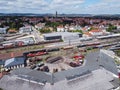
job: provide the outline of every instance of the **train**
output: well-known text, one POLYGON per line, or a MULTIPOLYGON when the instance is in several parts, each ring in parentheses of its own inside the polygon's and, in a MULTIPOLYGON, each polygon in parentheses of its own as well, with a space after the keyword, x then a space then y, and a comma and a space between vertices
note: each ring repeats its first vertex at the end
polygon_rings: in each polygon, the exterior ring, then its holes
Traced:
POLYGON ((94 46, 102 44, 99 42, 94 42, 96 43, 87 43, 86 46, 94 46))
POLYGON ((113 47, 108 50, 110 50, 115 51, 120 50, 120 47, 113 47))
POLYGON ((66 46, 61 48, 64 50, 73 49, 73 46, 66 46))
POLYGON ((79 48, 91 46, 96 46, 102 44, 99 42, 94 42, 96 43, 93 43, 81 44, 76 47, 79 48))
POLYGON ((24 42, 20 41, 16 43, 13 43, 9 42, 11 43, 1 44, 0 46, 0 50, 9 49, 17 48, 30 46, 39 45, 47 44, 51 43, 62 42, 59 40, 54 40, 52 41, 44 41, 32 44, 24 44, 24 42))
POLYGON ((61 50, 58 48, 51 48, 47 49, 44 49, 33 51, 23 53, 23 57, 24 56, 27 58, 32 57, 45 55, 49 53, 50 52, 57 51, 61 50))
POLYGON ((47 49, 43 49, 39 50, 27 52, 24 52, 23 55, 24 56, 27 58, 32 57, 44 55, 48 54, 46 50, 47 49))
POLYGON ((107 39, 113 38, 120 37, 120 34, 111 34, 113 35, 102 36, 96 37, 98 40, 107 39))

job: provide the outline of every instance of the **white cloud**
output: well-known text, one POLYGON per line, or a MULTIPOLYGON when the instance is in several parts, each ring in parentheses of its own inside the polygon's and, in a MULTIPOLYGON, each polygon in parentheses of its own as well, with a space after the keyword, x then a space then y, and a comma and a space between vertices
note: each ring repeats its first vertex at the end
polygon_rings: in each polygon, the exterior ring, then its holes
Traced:
POLYGON ((55 13, 53 12, 57 11, 61 13, 92 13, 96 14, 107 13, 120 13, 119 11, 120 5, 120 0, 101 0, 101 1, 94 4, 90 4, 84 0, 0 0, 0 12, 1 12, 5 13, 3 12, 14 13, 12 12, 21 13, 26 13, 24 12, 29 13, 55 13))
POLYGON ((120 6, 120 0, 100 0, 102 1, 94 5, 89 5, 85 8, 85 12, 89 11, 88 12, 88 13, 101 14, 120 14, 119 10, 120 6), (88 9, 89 9, 89 10, 88 11, 88 9))

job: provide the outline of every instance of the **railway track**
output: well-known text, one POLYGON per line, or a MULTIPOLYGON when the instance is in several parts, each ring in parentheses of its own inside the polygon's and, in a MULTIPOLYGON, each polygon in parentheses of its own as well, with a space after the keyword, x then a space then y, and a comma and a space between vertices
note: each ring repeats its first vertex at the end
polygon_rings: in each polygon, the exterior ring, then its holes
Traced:
MULTIPOLYGON (((13 48, 2 50, 0 50, 0 53, 4 51, 5 51, 5 53, 0 54, 0 59, 6 59, 11 58, 11 54, 12 51, 14 55, 14 57, 23 55, 24 52, 32 51, 32 50, 31 48, 37 46, 44 45, 48 45, 52 43, 50 43, 42 44, 44 43, 37 45, 26 46, 22 47, 13 48), (25 48, 31 49, 31 50, 26 50, 20 51, 17 49, 22 49, 25 48), (10 49, 11 52, 6 52, 8 50, 9 51, 10 49)), ((98 41, 100 42, 100 45, 104 45, 102 46, 106 45, 106 47, 109 46, 113 45, 114 43, 118 43, 120 40, 119 38, 115 39, 107 39, 107 41, 105 40, 98 41), (108 44, 108 45, 107 45, 107 44, 108 44)), ((37 49, 33 49, 34 50, 36 50, 41 49, 39 48, 37 49)), ((89 46, 83 46, 87 48, 89 46)), ((62 45, 61 47, 57 47, 59 48, 63 47, 62 45)), ((76 47, 76 46, 77 45, 73 46, 76 47)), ((55 47, 50 47, 53 48, 55 47)), ((55 41, 54 43, 56 43, 55 41)), ((43 48, 44 48, 44 47, 43 46, 43 48)))

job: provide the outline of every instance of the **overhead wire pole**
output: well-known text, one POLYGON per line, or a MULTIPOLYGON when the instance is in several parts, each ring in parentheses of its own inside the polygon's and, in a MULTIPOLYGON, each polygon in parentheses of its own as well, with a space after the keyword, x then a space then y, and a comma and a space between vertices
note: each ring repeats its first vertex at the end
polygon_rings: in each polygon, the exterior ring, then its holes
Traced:
POLYGON ((69 38, 69 47, 71 44, 71 40, 69 38))

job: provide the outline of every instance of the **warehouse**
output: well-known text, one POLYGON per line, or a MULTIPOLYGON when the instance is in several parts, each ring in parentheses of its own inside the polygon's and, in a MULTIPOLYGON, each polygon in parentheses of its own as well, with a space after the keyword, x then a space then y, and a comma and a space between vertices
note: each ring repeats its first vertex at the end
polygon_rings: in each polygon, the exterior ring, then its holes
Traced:
POLYGON ((4 67, 4 65, 5 61, 4 60, 0 60, 0 67, 4 67))
POLYGON ((24 67, 25 63, 25 58, 23 57, 16 57, 14 58, 13 58, 5 60, 4 64, 4 68, 7 70, 8 68, 8 70, 17 68, 24 67))
POLYGON ((78 39, 83 36, 81 35, 83 34, 78 33, 66 32, 53 32, 55 33, 44 34, 43 36, 45 41, 46 39, 47 41, 50 40, 64 40, 62 41, 74 40, 78 39))
POLYGON ((86 59, 86 62, 84 66, 83 67, 79 67, 72 69, 66 70, 59 72, 51 73, 39 71, 28 69, 30 68, 21 68, 11 71, 9 75, 5 75, 0 81, 0 87, 1 87, 6 90, 28 90, 26 89, 33 90, 49 90, 47 89, 54 90, 114 90, 114 89, 119 87, 119 81, 116 80, 115 76, 119 75, 115 64, 114 59, 112 55, 113 54, 111 51, 101 50, 100 51, 88 54, 85 59, 86 59), (12 83, 7 83, 9 82, 11 82, 12 83), (90 58, 91 57, 93 58, 90 58), (96 60, 97 59, 99 60, 96 60), (6 85, 7 84, 7 87, 6 85))

